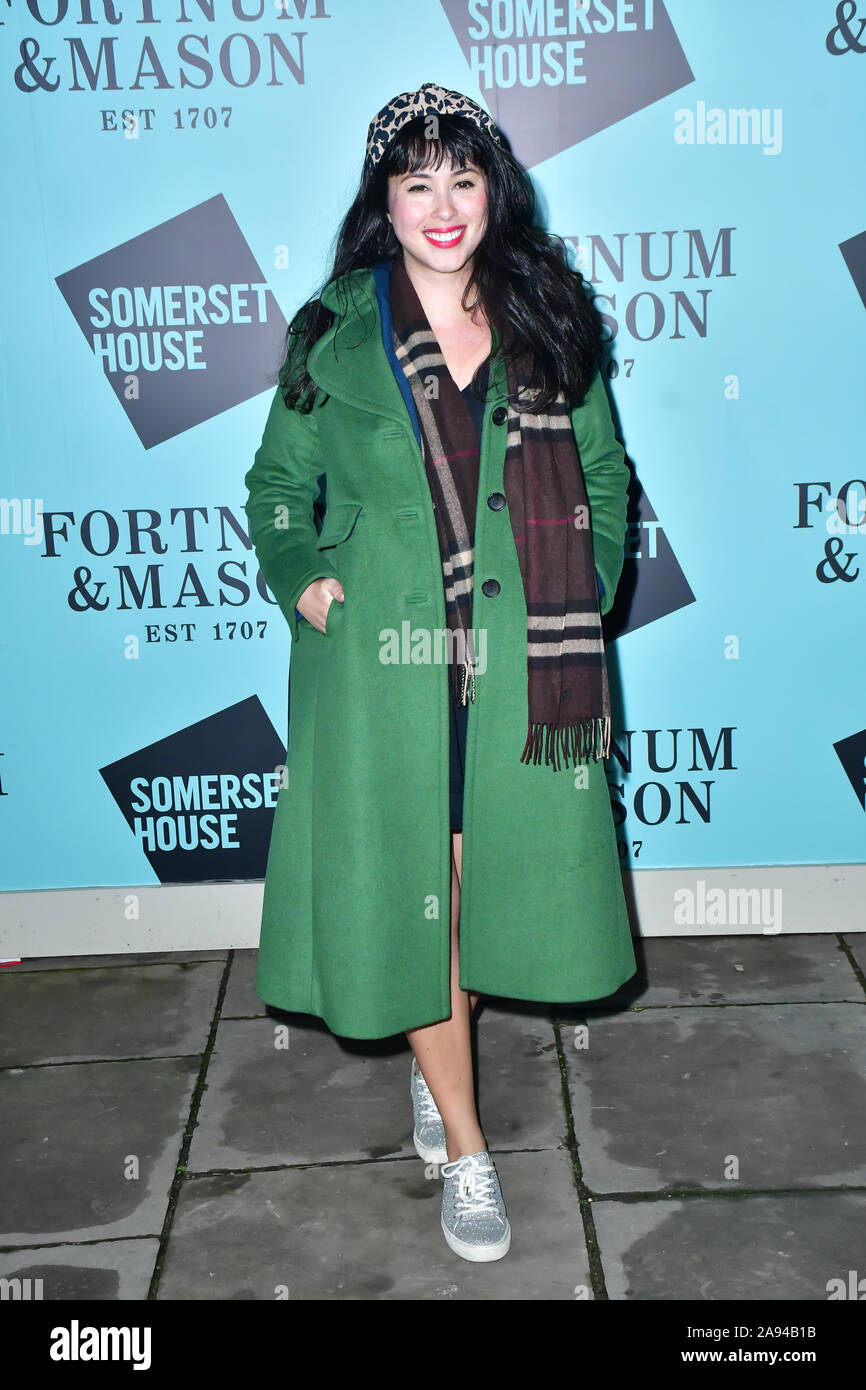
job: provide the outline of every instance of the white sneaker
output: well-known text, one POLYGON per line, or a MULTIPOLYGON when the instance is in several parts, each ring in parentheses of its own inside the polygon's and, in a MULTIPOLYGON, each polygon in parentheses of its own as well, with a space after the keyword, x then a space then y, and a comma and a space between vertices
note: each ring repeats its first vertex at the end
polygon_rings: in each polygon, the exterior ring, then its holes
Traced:
POLYGON ((511 1232, 495 1168, 488 1151, 480 1151, 447 1163, 442 1170, 444 1181, 441 1224, 446 1242, 453 1251, 464 1259, 475 1262, 493 1261, 502 1258, 510 1248, 511 1232))
POLYGON ((427 1162, 439 1165, 447 1163, 448 1158, 444 1125, 433 1097, 417 1064, 417 1059, 413 1056, 411 1074, 411 1091, 414 1115, 413 1141, 417 1154, 427 1162))

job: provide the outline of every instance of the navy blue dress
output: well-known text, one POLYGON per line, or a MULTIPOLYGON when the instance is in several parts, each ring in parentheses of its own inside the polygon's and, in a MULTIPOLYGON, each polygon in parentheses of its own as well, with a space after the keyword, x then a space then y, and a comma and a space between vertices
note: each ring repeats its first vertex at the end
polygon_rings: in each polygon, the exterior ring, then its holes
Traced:
MULTIPOLYGON (((468 706, 457 703, 453 688, 453 673, 449 673, 450 708, 450 826, 452 831, 462 831, 462 816, 467 737, 468 706)), ((486 368, 479 385, 481 394, 477 396, 469 383, 462 393, 469 406, 476 428, 480 448, 482 434, 488 373, 486 368)))

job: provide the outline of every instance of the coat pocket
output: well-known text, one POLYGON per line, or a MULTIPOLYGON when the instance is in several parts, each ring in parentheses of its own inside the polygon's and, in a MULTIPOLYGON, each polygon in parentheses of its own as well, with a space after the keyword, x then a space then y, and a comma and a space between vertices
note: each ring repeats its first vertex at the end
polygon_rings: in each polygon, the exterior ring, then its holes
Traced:
POLYGON ((327 637, 332 636, 339 628, 345 604, 348 601, 346 597, 342 602, 336 598, 332 598, 325 615, 325 630, 323 635, 327 637))
POLYGON ((332 505, 328 507, 316 545, 319 550, 334 546, 345 540, 351 535, 359 514, 363 509, 362 504, 347 502, 332 505))
MULTIPOLYGON (((317 548, 321 550, 335 546, 346 540, 351 534, 354 528, 359 514, 362 510, 362 504, 346 502, 332 505, 327 510, 317 542, 317 548)), ((344 604, 348 597, 341 602, 334 598, 327 609, 324 636, 332 636, 341 623, 344 604), (336 604, 337 616, 333 611, 336 604)))

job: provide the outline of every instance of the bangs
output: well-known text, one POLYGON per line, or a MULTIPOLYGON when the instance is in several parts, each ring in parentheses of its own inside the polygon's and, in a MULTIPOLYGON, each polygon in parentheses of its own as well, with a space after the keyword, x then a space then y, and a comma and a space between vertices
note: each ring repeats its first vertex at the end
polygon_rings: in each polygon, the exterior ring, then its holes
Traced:
POLYGON ((406 123, 389 144, 382 157, 383 174, 390 175, 414 174, 426 169, 439 169, 444 166, 458 168, 470 163, 485 172, 489 166, 488 140, 478 128, 463 118, 440 115, 436 117, 439 132, 433 137, 426 133, 430 116, 420 116, 406 123))

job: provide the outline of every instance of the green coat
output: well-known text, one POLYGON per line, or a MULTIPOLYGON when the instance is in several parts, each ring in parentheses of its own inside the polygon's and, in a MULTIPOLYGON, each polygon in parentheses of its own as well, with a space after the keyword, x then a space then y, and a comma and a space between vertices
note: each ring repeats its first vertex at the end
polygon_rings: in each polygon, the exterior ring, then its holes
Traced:
MULTIPOLYGON (((450 1017, 449 666, 444 662, 385 664, 380 659, 383 630, 445 629, 444 590, 436 526, 424 463, 407 410, 385 354, 372 271, 350 271, 355 303, 313 347, 306 365, 328 400, 306 415, 287 409, 277 389, 246 485, 250 535, 265 580, 292 632, 286 782, 278 794, 266 873, 256 987, 260 998, 281 1009, 318 1015, 338 1036, 381 1038, 450 1017), (324 634, 296 615, 295 604, 307 585, 322 575, 339 578, 346 598, 330 605, 324 634), (312 508, 325 473, 327 512, 319 534, 312 508)), ((508 510, 487 507, 487 496, 502 489, 507 429, 490 418, 505 396, 504 363, 492 359, 483 429, 475 542, 474 628, 487 630, 486 670, 478 675, 468 716, 460 929, 460 986, 486 994, 535 1001, 587 1001, 610 994, 636 970, 604 762, 566 771, 519 762, 527 731, 527 611, 508 510), (483 596, 480 583, 492 576, 502 585, 496 597, 483 596)), ((603 581, 602 616, 611 608, 623 563, 629 471, 614 430, 601 374, 572 416, 590 505, 595 563, 603 581)), ((321 297, 337 310, 333 285, 321 297)))

